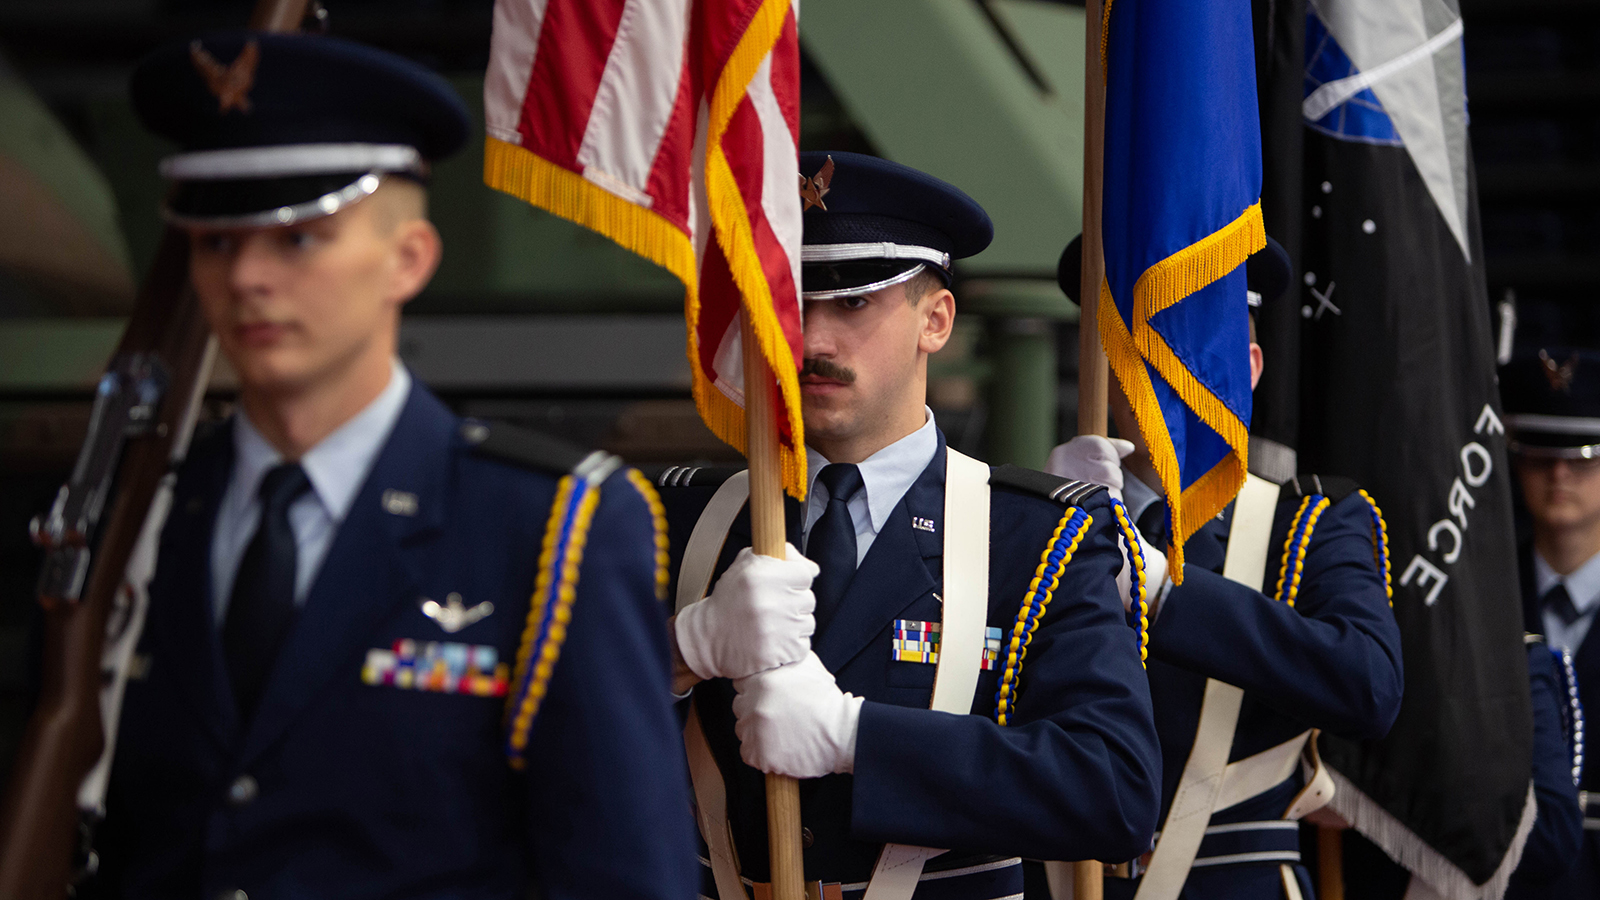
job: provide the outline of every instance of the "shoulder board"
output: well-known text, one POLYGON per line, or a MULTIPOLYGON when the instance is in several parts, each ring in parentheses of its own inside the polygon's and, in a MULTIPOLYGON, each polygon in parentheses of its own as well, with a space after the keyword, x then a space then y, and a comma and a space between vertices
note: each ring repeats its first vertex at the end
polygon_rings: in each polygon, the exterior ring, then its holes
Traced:
POLYGON ((675 465, 662 468, 652 467, 644 469, 645 473, 658 488, 703 487, 718 487, 731 477, 745 468, 736 466, 687 466, 675 465))
POLYGON ((1327 497, 1335 505, 1359 490, 1360 486, 1356 481, 1348 477, 1310 474, 1299 474, 1283 484, 1283 494, 1287 497, 1298 499, 1313 495, 1321 495, 1327 497))
POLYGON ((1066 507, 1080 505, 1106 489, 1102 485, 1070 479, 1013 465, 1007 464, 991 469, 990 482, 992 486, 1003 487, 1038 496, 1066 507))
POLYGON ((592 457, 609 456, 598 451, 590 451, 551 436, 501 423, 492 423, 469 418, 460 425, 459 432, 463 440, 478 454, 538 471, 559 475, 573 472, 592 457))

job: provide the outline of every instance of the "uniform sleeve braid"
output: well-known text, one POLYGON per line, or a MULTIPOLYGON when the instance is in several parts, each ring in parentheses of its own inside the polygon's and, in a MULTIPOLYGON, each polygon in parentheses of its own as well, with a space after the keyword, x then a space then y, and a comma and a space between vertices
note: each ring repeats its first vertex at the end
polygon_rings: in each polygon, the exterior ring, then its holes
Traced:
POLYGON ((1069 507, 1063 515, 1042 555, 1004 649, 1006 656, 996 697, 997 705, 995 714, 996 722, 1004 727, 1014 714, 1020 675, 1028 646, 1051 601, 1061 573, 1070 560, 1093 521, 1092 516, 1076 507, 1069 507))
POLYGON ((1286 540, 1276 598, 1293 608, 1303 573, 1305 559, 1316 524, 1323 512, 1331 506, 1331 502, 1324 495, 1309 495, 1302 501, 1286 540))
POLYGON ((1136 601, 1127 612, 1128 623, 1136 633, 1142 666, 1147 668, 1148 647, 1149 611, 1147 594, 1148 590, 1143 545, 1122 501, 1112 497, 1111 503, 1125 542, 1130 570, 1130 592, 1136 601))
POLYGON ((1362 488, 1359 493, 1369 506, 1372 519, 1372 536, 1374 547, 1374 560, 1383 579, 1386 595, 1389 599, 1389 606, 1393 607, 1393 592, 1391 578, 1391 565, 1386 524, 1381 509, 1372 496, 1362 488))
POLYGON ((655 563, 655 578, 657 599, 665 601, 670 577, 669 541, 664 506, 656 489, 637 469, 629 468, 626 476, 639 492, 650 510, 654 529, 655 563))
POLYGON ((568 474, 559 483, 545 532, 538 574, 518 654, 513 693, 507 707, 507 758, 512 768, 521 770, 532 724, 544 697, 567 634, 576 594, 579 571, 600 492, 598 482, 568 474))

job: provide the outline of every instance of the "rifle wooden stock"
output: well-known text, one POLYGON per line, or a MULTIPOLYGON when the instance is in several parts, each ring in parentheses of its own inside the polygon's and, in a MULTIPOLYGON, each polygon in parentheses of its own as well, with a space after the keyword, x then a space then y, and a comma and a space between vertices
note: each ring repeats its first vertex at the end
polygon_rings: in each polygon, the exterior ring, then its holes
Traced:
POLYGON ((175 441, 181 438, 210 335, 187 281, 188 243, 183 233, 168 229, 113 360, 125 359, 139 353, 157 359, 169 377, 155 426, 141 436, 129 438, 117 469, 117 492, 99 532, 92 565, 81 599, 40 596, 46 620, 40 702, 26 729, 0 814, 0 899, 62 897, 78 835, 77 791, 104 747, 100 701, 102 656, 108 619, 127 564, 161 480, 169 468, 175 441))
MULTIPOLYGON (((0 900, 56 900, 67 895, 80 826, 78 791, 106 745, 100 704, 107 623, 128 564, 162 480, 173 463, 174 448, 185 446, 208 373, 210 333, 188 282, 188 236, 169 227, 163 238, 107 373, 115 373, 130 360, 140 359, 160 375, 165 386, 149 426, 122 438, 120 457, 113 462, 115 494, 93 533, 72 537, 93 550, 86 581, 77 596, 39 596, 44 610, 44 645, 40 698, 24 734, 0 810, 0 900)), ((259 0, 250 24, 260 30, 293 31, 304 18, 308 0, 259 0)), ((106 429, 123 429, 127 423, 110 418, 85 443, 114 440, 106 429)))
POLYGON ((284 33, 299 31, 311 5, 311 0, 258 0, 247 25, 250 30, 284 33))

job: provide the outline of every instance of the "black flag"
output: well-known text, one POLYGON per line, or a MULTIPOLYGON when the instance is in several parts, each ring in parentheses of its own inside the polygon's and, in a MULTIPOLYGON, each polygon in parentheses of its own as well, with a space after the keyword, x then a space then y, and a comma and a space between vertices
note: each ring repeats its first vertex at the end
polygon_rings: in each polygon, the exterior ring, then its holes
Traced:
MULTIPOLYGON (((1381 741, 1351 742, 1323 736, 1321 749, 1339 784, 1332 808, 1444 898, 1500 897, 1534 814, 1530 789, 1532 727, 1512 523, 1512 508, 1467 128, 1459 11, 1455 0, 1313 0, 1304 7, 1298 227, 1300 303, 1282 312, 1299 316, 1297 347, 1275 348, 1273 322, 1261 332, 1269 368, 1287 365, 1298 382, 1299 412, 1258 407, 1258 422, 1297 447, 1299 471, 1351 475, 1373 494, 1386 514, 1395 613, 1402 631, 1406 687, 1400 718, 1381 741)), ((1279 41, 1263 62, 1262 104, 1287 74, 1282 54, 1299 49, 1279 41)), ((1265 155, 1281 166, 1268 188, 1297 183, 1269 128, 1265 155)), ((1281 19, 1257 30, 1282 35, 1281 19)), ((1274 16, 1285 16, 1287 3, 1268 3, 1274 16)))

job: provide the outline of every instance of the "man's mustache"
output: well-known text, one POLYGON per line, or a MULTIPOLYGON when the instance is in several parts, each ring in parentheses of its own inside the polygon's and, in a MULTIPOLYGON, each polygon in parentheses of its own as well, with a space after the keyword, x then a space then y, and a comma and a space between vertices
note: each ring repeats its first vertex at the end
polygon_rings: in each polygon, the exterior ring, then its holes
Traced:
POLYGON ((853 384, 856 379, 856 375, 853 370, 823 358, 806 358, 798 377, 814 376, 839 382, 846 385, 853 384))

